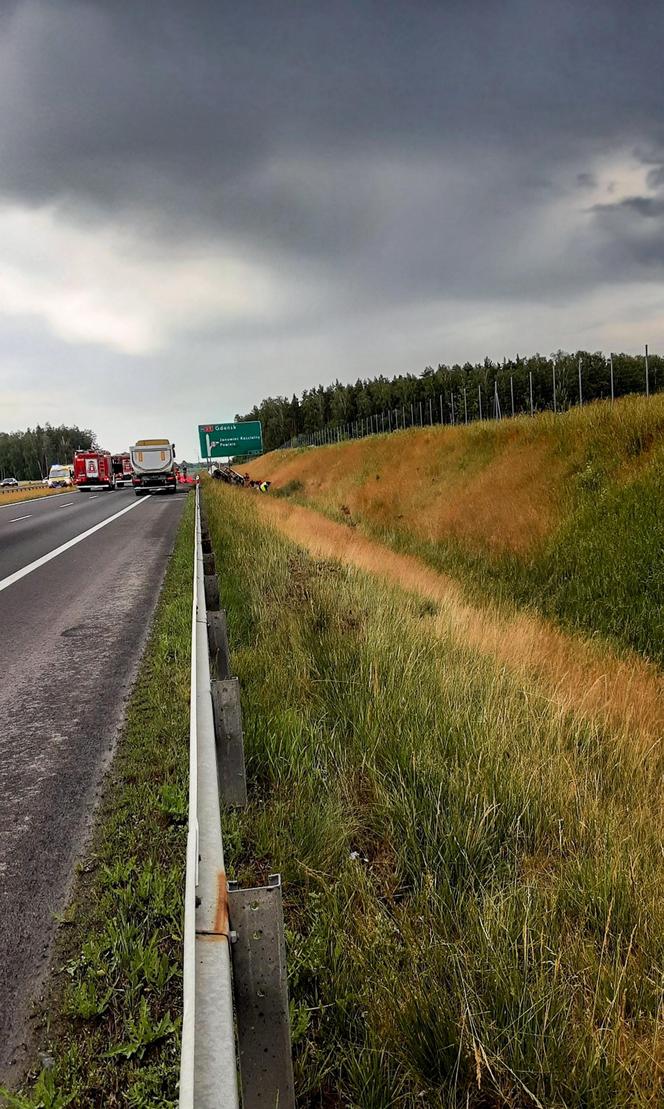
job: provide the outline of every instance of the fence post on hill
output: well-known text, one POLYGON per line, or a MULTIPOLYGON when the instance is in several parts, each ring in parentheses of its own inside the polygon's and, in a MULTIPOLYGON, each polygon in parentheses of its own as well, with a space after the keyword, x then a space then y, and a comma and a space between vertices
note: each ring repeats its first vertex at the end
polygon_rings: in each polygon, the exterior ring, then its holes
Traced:
POLYGON ((582 407, 583 405, 582 380, 582 362, 580 357, 578 363, 578 371, 579 393, 579 406, 582 407))
POLYGON ((614 403, 614 376, 613 357, 611 352, 609 357, 610 367, 610 386, 611 402, 614 403))
POLYGON ((532 371, 529 371, 529 386, 530 408, 530 413, 532 417, 534 415, 533 394, 533 388, 532 371))
POLYGON ((554 413, 557 412, 556 384, 556 369, 555 358, 553 361, 552 377, 553 383, 553 409, 554 413))
POLYGON ((513 418, 515 414, 514 393, 513 380, 513 376, 511 374, 510 379, 510 384, 511 406, 511 414, 513 418))
POLYGON ((433 424, 432 411, 432 399, 433 398, 429 397, 429 422, 431 426, 433 424))
POLYGON ((478 384, 478 388, 479 410, 479 418, 481 421, 483 417, 482 414, 482 400, 481 385, 478 384))
POLYGON ((467 425, 468 421, 467 400, 467 391, 465 385, 463 389, 464 405, 464 421, 467 425))
POLYGON ((420 399, 419 404, 419 417, 420 427, 424 426, 423 425, 423 424, 422 401, 420 399))
POLYGON ((452 391, 451 396, 451 422, 453 426, 455 423, 454 396, 454 394, 452 391))
POLYGON ((645 348, 645 379, 646 397, 649 397, 649 376, 648 353, 648 346, 646 343, 645 348))

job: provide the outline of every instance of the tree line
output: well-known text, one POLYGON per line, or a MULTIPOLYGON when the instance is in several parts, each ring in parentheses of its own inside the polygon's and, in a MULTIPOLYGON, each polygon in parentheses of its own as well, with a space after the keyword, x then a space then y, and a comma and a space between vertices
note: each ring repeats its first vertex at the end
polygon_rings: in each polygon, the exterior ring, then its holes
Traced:
MULTIPOLYGON (((578 351, 572 354, 561 350, 550 356, 538 354, 495 362, 487 357, 482 363, 428 366, 420 373, 405 373, 389 378, 383 375, 346 385, 338 382, 305 390, 302 395, 267 397, 245 415, 236 415, 236 420, 261 420, 265 450, 273 450, 302 436, 308 436, 327 428, 352 428, 373 415, 392 427, 424 422, 452 423, 556 409, 560 412, 580 402, 579 384, 582 402, 611 397, 625 394, 646 391, 646 360, 644 355, 615 354, 607 356, 600 352, 578 351)), ((664 358, 649 354, 647 361, 648 390, 654 392, 664 389, 664 358)))
POLYGON ((71 463, 75 449, 89 449, 97 446, 96 436, 91 430, 65 426, 53 427, 47 422, 43 427, 38 424, 34 429, 29 428, 24 431, 8 432, 0 432, 0 479, 11 476, 21 480, 39 480, 47 476, 51 466, 58 463, 66 464, 71 463))

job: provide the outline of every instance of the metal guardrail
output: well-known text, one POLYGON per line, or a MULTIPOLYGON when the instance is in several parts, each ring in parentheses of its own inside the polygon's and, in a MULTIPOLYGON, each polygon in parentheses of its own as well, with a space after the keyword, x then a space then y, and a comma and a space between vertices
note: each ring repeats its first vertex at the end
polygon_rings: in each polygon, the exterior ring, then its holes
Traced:
POLYGON ((33 490, 39 488, 45 488, 43 481, 37 481, 39 482, 23 483, 17 485, 0 487, 0 495, 33 490))
POLYGON ((221 831, 216 749, 212 706, 203 556, 201 542, 200 495, 197 487, 194 550, 194 574, 192 618, 191 666, 189 821, 185 899, 182 1048, 180 1078, 180 1109, 238 1109, 239 1101, 234 1033, 227 891, 221 831))
POLYGON ((265 887, 250 890, 226 881, 222 839, 220 802, 226 807, 247 805, 239 681, 230 674, 225 613, 219 608, 219 590, 210 539, 201 522, 200 491, 196 488, 191 658, 189 822, 187 845, 183 966, 183 1014, 179 1109, 239 1109, 239 1072, 243 1109, 292 1109, 294 1102, 286 963, 280 875, 271 875, 265 887))

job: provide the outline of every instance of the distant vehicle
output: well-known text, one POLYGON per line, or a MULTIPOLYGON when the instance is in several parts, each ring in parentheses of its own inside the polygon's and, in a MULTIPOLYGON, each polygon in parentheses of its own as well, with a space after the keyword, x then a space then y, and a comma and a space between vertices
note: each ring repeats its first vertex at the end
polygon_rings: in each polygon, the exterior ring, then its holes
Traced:
POLYGON ((0 487, 18 487, 19 483, 17 479, 13 477, 8 477, 0 481, 0 487))
POLYGON ((81 450, 74 453, 74 484, 82 491, 90 491, 94 489, 115 489, 115 483, 110 452, 102 450, 81 450))
POLYGON ((44 480, 44 484, 51 488, 64 487, 72 485, 72 478, 71 467, 67 465, 54 464, 50 469, 48 477, 44 480))
POLYGON ((131 484, 133 471, 129 452, 124 452, 111 456, 112 468, 116 488, 131 484))
POLYGON ((131 462, 133 473, 132 482, 136 496, 157 492, 176 493, 176 482, 175 445, 167 439, 140 439, 130 449, 131 462))

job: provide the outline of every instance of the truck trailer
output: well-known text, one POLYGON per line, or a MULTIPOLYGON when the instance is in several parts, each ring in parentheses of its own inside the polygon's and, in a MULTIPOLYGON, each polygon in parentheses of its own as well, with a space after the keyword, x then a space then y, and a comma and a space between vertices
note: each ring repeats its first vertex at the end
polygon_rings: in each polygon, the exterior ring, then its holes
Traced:
POLYGON ((130 449, 131 464, 133 473, 132 482, 136 496, 155 492, 176 493, 175 445, 167 439, 147 439, 138 441, 130 449))

